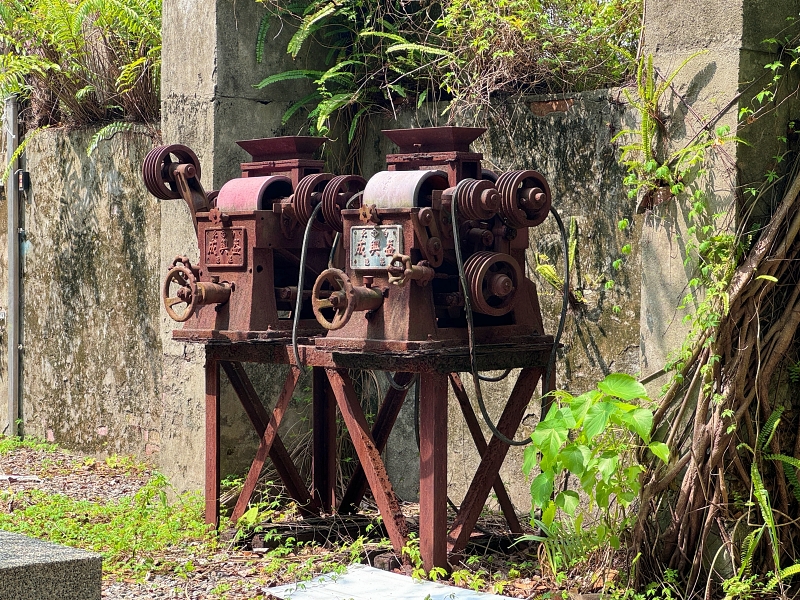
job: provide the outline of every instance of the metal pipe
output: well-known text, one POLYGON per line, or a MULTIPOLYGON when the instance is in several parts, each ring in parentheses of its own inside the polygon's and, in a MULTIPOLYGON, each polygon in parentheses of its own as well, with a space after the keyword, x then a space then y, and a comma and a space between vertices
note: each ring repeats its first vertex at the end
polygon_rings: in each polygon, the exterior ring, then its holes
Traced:
MULTIPOLYGON (((9 179, 7 183, 8 239, 8 308, 6 326, 8 350, 7 376, 8 384, 8 420, 7 431, 9 436, 15 436, 18 432, 17 423, 20 415, 19 406, 19 292, 20 279, 19 258, 19 192, 17 182, 18 158, 11 163, 9 179)), ((7 142, 7 164, 11 161, 19 144, 18 133, 18 109, 16 96, 12 95, 6 98, 5 107, 7 142)))

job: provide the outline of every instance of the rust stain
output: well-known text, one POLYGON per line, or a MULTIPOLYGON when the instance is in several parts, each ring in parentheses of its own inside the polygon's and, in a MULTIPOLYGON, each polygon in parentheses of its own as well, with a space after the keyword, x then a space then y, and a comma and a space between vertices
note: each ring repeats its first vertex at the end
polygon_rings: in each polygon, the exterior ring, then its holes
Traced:
POLYGON ((535 116, 542 117, 554 112, 567 112, 574 103, 574 99, 570 98, 558 100, 531 102, 530 109, 535 116))

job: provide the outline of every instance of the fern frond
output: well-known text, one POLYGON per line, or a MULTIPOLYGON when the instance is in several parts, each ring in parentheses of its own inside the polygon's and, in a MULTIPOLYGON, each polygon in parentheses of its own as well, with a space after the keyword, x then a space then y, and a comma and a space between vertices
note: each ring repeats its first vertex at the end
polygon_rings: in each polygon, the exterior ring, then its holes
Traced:
POLYGON ((325 73, 321 71, 309 70, 292 70, 271 75, 252 87, 258 89, 262 89, 270 85, 283 81, 301 79, 306 79, 315 80, 325 73))
POLYGON ((111 139, 119 133, 130 132, 145 134, 147 133, 146 129, 141 125, 134 123, 117 121, 104 126, 93 135, 87 148, 87 156, 91 157, 93 153, 97 148, 100 142, 107 141, 111 139))
POLYGON ((28 133, 11 156, 5 169, 0 177, 0 181, 7 181, 11 173, 12 166, 24 152, 29 142, 45 130, 49 128, 49 125, 47 125, 33 130, 28 133))
POLYGON ((320 21, 335 13, 337 8, 335 4, 331 2, 316 12, 305 17, 300 27, 291 39, 287 47, 287 52, 294 58, 296 58, 307 38, 311 36, 321 25, 320 21))
POLYGON ((266 13, 261 18, 257 34, 256 45, 256 60, 258 64, 262 63, 265 46, 266 36, 270 26, 270 14, 266 13))
POLYGON ((286 125, 291 118, 300 108, 313 101, 321 98, 320 93, 315 91, 292 104, 284 113, 281 120, 282 125, 286 125))
POLYGON ((779 571, 776 575, 772 577, 767 584, 764 589, 768 591, 774 589, 778 582, 794 575, 800 573, 800 563, 796 563, 784 569, 779 571))
POLYGON ((785 409, 784 407, 779 407, 772 412, 759 433, 757 440, 756 448, 759 450, 765 450, 771 440, 775 430, 780 421, 781 416, 785 409))

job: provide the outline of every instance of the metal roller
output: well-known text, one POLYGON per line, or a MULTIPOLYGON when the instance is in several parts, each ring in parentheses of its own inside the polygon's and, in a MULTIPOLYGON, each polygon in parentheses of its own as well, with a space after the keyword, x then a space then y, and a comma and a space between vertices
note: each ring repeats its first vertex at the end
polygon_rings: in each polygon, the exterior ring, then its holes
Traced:
POLYGON ((383 171, 376 174, 367 182, 362 201, 363 205, 374 205, 378 208, 406 208, 430 205, 429 197, 434 190, 444 190, 448 188, 448 181, 447 176, 443 171, 435 170, 424 170, 420 171, 383 171))
MULTIPOLYGON (((329 181, 336 177, 330 173, 318 173, 309 175, 300 180, 292 197, 292 205, 297 219, 303 227, 310 221, 314 207, 321 201, 321 194, 329 181)), ((324 228, 324 224, 318 221, 313 224, 314 229, 320 230, 324 228)))
POLYGON ((220 211, 233 212, 272 209, 271 200, 289 197, 292 193, 291 179, 284 176, 264 176, 262 177, 249 177, 233 179, 228 182, 220 189, 216 199, 216 206, 220 211))
POLYGON ((496 182, 496 186, 502 197, 501 206, 499 212, 506 223, 513 228, 522 228, 538 226, 547 218, 551 205, 551 194, 549 186, 546 180, 540 173, 530 170, 514 171, 500 175, 496 182))
POLYGON ((364 190, 367 182, 364 178, 356 175, 344 175, 335 177, 328 182, 322 193, 322 212, 325 223, 335 231, 342 233, 344 228, 341 215, 341 211, 353 195, 364 190))
POLYGON ((201 169, 199 161, 194 152, 187 146, 176 144, 155 147, 147 154, 142 166, 142 174, 144 182, 149 192, 154 196, 160 199, 176 199, 182 197, 172 174, 174 167, 181 164, 192 165, 194 170, 193 177, 199 180, 201 175, 201 169))
POLYGON ((523 277, 521 269, 516 260, 510 255, 485 251, 473 254, 464 265, 464 272, 469 285, 470 298, 475 312, 493 316, 501 316, 506 314, 514 308, 519 287, 523 277))

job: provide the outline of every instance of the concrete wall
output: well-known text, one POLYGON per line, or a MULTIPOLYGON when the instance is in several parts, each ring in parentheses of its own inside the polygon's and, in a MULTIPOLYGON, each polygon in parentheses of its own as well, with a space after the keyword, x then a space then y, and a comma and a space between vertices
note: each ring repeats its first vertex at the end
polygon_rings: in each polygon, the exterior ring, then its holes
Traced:
POLYGON ((161 377, 160 338, 158 334, 158 276, 156 258, 159 245, 160 215, 156 201, 144 189, 137 171, 152 141, 141 135, 121 134, 101 144, 90 160, 85 154, 93 131, 75 132, 44 131, 27 145, 25 168, 31 175, 31 187, 21 198, 21 263, 22 273, 21 380, 24 432, 72 447, 97 452, 122 452, 156 456, 162 446, 164 409, 160 397, 161 377))
MULTIPOLYGON (((742 190, 754 183, 761 184, 768 169, 783 169, 773 158, 782 148, 777 136, 785 136, 787 123, 797 112, 797 101, 765 106, 768 113, 749 125, 738 126, 738 112, 741 107, 750 106, 754 95, 769 83, 772 73, 763 67, 777 58, 776 46, 762 43, 765 39, 778 36, 787 23, 786 17, 797 17, 797 3, 792 0, 765 2, 761 0, 717 0, 699 3, 671 3, 658 0, 647 0, 643 53, 653 55, 654 64, 663 76, 669 76, 686 59, 699 52, 673 80, 674 94, 668 94, 666 129, 671 150, 680 148, 695 136, 707 121, 713 126, 726 125, 751 145, 729 145, 709 153, 708 175, 698 183, 706 193, 713 212, 726 212, 720 223, 733 229, 742 220, 762 223, 782 193, 783 185, 778 185, 756 207, 742 190)), ((646 214, 641 235, 642 261, 642 375, 649 375, 660 371, 671 352, 679 348, 688 332, 681 320, 685 313, 677 309, 688 289, 687 282, 693 277, 694 263, 684 264, 689 203, 671 201, 646 214)), ((784 78, 782 90, 796 88, 797 74, 784 78)), ((656 393, 667 377, 660 377, 650 384, 651 392, 656 393)))
MULTIPOLYGON (((472 147, 484 154, 484 167, 500 172, 532 168, 544 174, 551 187, 554 205, 569 231, 571 219, 576 220, 577 247, 571 285, 584 302, 568 312, 562 342, 564 346, 556 361, 558 388, 580 393, 590 389, 611 371, 639 373, 639 311, 640 269, 638 231, 641 218, 634 218, 635 203, 629 199, 621 184, 624 174, 617 162, 617 150, 611 139, 618 130, 631 125, 631 116, 620 101, 620 90, 606 90, 569 96, 532 97, 518 103, 494 105, 491 117, 464 116, 456 124, 488 127, 487 131, 472 147), (621 248, 630 242, 634 248, 623 269, 616 271, 611 263, 622 256, 621 248), (619 229, 618 222, 627 218, 631 224, 626 232, 619 229), (615 283, 607 290, 607 280, 615 283)), ((531 243, 526 272, 537 284, 547 333, 556 333, 562 305, 562 294, 533 272, 536 265, 533 253, 544 254, 561 275, 563 268, 562 242, 552 216, 531 232, 531 243)), ((458 503, 467 489, 479 459, 459 408, 450 394, 449 491, 452 500, 458 503)), ((385 154, 398 151, 378 130, 445 124, 435 121, 443 106, 428 106, 414 114, 404 114, 397 119, 372 122, 362 160, 367 175, 384 168, 385 154)), ((398 431, 394 433, 387 450, 387 464, 401 494, 415 494, 413 470, 417 468, 407 443, 413 411, 407 404, 398 431)), ((522 448, 512 448, 501 472, 518 510, 530 509, 529 485, 521 474, 522 448)), ((496 422, 516 380, 516 371, 503 382, 481 384, 489 411, 496 422)), ((537 422, 540 409, 538 397, 529 406, 529 415, 516 438, 521 439, 537 422)), ((466 387, 472 391, 471 376, 462 373, 466 387)))

